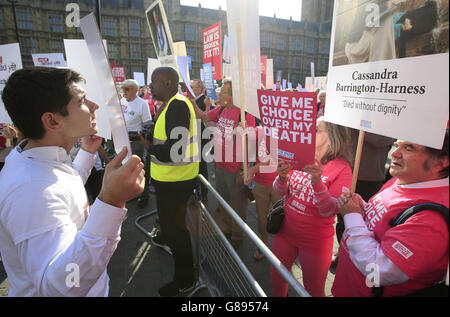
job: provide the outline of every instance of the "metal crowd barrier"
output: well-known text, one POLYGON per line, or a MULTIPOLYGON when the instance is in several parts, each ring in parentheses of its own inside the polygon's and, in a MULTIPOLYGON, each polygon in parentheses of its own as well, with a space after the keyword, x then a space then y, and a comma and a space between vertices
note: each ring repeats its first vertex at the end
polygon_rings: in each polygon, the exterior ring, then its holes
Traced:
MULTIPOLYGON (((199 282, 196 287, 188 296, 191 296, 203 288, 207 288, 212 297, 266 297, 266 294, 224 235, 210 213, 202 202, 194 198, 188 203, 187 225, 192 237, 193 250, 197 259, 198 278, 199 282)), ((310 297, 309 294, 254 232, 236 213, 203 176, 199 175, 200 180, 217 200, 220 205, 226 210, 242 229, 243 231, 264 255, 269 262, 279 273, 298 296, 303 297, 310 297)), ((135 225, 151 240, 152 234, 139 224, 142 219, 156 214, 156 209, 138 217, 135 221, 135 225)), ((165 251, 171 254, 170 250, 165 251)))
MULTIPOLYGON (((266 297, 265 293, 241 259, 224 235, 211 215, 202 202, 196 201, 191 203, 188 209, 187 222, 193 238, 194 248, 196 253, 199 278, 200 283, 193 293, 202 288, 207 288, 211 296, 230 297, 266 297)), ((310 297, 310 295, 294 277, 281 263, 268 247, 264 244, 254 232, 236 213, 203 176, 199 175, 200 180, 218 201, 221 206, 227 211, 242 229, 243 231, 265 256, 272 266, 276 269, 298 296, 305 297, 310 297)))

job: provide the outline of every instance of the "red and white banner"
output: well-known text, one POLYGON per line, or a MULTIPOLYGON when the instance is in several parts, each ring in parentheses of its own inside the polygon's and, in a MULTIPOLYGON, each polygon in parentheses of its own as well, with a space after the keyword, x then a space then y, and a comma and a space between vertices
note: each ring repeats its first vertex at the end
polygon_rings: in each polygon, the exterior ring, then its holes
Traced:
POLYGON ((124 67, 120 66, 116 66, 112 68, 112 72, 114 79, 115 83, 120 83, 124 81, 125 81, 125 72, 124 67))
POLYGON ((283 161, 292 165, 294 170, 302 170, 303 166, 314 163, 316 131, 316 97, 314 93, 287 92, 264 90, 258 90, 258 101, 261 118, 261 123, 268 139, 267 142, 271 142, 270 138, 278 140, 278 148, 277 153, 278 161, 283 161))
POLYGON ((213 67, 213 76, 214 80, 222 80, 222 71, 221 36, 221 26, 220 22, 219 22, 203 30, 203 64, 211 63, 213 67))
POLYGON ((261 84, 264 85, 264 88, 267 88, 267 84, 266 80, 267 76, 267 56, 262 56, 260 57, 261 61, 261 84))

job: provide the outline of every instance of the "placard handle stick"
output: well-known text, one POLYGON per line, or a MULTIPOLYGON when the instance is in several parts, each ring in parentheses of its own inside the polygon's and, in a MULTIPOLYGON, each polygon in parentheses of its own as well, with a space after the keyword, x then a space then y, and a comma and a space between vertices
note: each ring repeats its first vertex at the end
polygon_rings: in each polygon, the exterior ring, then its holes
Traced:
POLYGON ((360 130, 359 135, 357 148, 354 166, 352 183, 351 190, 351 194, 355 193, 359 169, 363 146, 365 134, 365 131, 360 130))
MULTIPOLYGON (((246 126, 245 115, 245 108, 246 110, 245 101, 244 78, 244 71, 243 67, 244 63, 243 55, 242 42, 242 25, 239 23, 237 23, 237 34, 239 66, 240 94, 240 98, 241 120, 243 126, 246 126)), ((243 165, 243 178, 245 183, 247 176, 247 167, 248 163, 247 150, 246 134, 242 134, 242 143, 243 165)))

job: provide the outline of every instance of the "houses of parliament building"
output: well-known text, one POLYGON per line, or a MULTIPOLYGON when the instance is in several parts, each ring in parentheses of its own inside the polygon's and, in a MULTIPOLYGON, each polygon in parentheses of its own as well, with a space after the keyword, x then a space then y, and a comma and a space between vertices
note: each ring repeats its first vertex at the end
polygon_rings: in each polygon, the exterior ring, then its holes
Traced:
MULTIPOLYGON (((304 86, 305 77, 310 76, 310 63, 315 62, 315 76, 326 76, 328 68, 333 8, 333 0, 302 0, 302 21, 296 21, 271 17, 260 17, 260 39, 261 55, 273 59, 275 73, 281 69, 284 78, 288 79, 295 87, 299 82, 304 86)), ((80 9, 80 18, 96 10, 96 0, 90 0, 0 0, 0 44, 16 43, 18 35, 24 67, 33 65, 31 54, 38 53, 64 53, 64 39, 82 39, 83 36, 79 28, 67 26, 65 22, 67 14, 66 7, 68 3, 77 3, 80 9), (15 7, 15 19, 13 12, 15 7)), ((119 66, 124 66, 128 78, 132 77, 133 72, 147 72, 147 59, 156 57, 144 11, 155 0, 98 0, 100 4, 101 20, 100 26, 103 37, 107 42, 109 60, 119 66)), ((185 41, 187 54, 192 60, 191 78, 199 78, 203 61, 202 54, 202 30, 220 21, 222 28, 222 36, 227 34, 227 21, 226 12, 220 8, 216 10, 199 7, 182 6, 179 0, 162 0, 166 13, 174 42, 185 41)))

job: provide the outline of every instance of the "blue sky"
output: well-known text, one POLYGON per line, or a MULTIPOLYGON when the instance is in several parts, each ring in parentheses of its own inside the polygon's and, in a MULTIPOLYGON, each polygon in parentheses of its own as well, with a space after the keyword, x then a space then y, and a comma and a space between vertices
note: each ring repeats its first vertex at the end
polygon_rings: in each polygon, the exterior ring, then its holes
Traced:
MULTIPOLYGON (((299 21, 301 20, 301 0, 259 0, 259 14, 262 16, 266 16, 273 17, 274 14, 276 14, 277 18, 288 19, 292 16, 292 20, 299 21)), ((226 0, 180 0, 181 5, 196 6, 200 3, 203 8, 218 9, 220 5, 224 11, 226 9, 226 0)))

